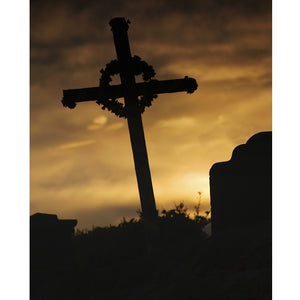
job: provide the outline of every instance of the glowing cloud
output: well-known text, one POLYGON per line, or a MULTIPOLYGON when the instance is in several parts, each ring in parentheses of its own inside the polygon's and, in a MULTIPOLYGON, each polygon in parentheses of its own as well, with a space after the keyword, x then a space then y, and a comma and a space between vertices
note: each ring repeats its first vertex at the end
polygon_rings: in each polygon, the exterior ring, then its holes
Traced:
POLYGON ((69 143, 63 144, 57 147, 60 149, 69 149, 81 147, 89 145, 95 143, 95 141, 93 140, 85 140, 87 141, 82 141, 69 143))
POLYGON ((183 117, 179 118, 175 118, 164 120, 157 122, 157 126, 159 127, 166 128, 171 128, 169 127, 176 128, 183 128, 192 127, 196 125, 197 124, 196 120, 190 117, 183 117))
POLYGON ((107 117, 103 115, 104 116, 102 116, 95 118, 94 119, 92 124, 88 125, 87 129, 90 130, 96 130, 102 128, 107 122, 107 117))

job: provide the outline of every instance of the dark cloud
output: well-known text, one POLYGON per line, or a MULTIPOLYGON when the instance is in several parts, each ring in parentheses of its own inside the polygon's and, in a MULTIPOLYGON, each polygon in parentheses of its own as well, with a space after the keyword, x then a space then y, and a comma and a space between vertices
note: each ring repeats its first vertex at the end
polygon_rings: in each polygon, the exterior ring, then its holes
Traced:
POLYGON ((269 17, 271 10, 271 1, 183 1, 143 1, 137 0, 135 1, 56 1, 31 2, 31 36, 32 42, 42 41, 48 43, 52 41, 64 47, 83 43, 85 41, 95 41, 102 38, 98 41, 107 42, 110 35, 108 22, 112 17, 121 16, 120 13, 124 13, 125 18, 133 17, 132 21, 138 29, 133 34, 137 40, 145 38, 156 37, 165 30, 167 36, 175 36, 184 33, 181 38, 191 39, 195 40, 195 35, 197 28, 201 28, 202 33, 199 38, 207 36, 206 32, 215 32, 217 28, 217 35, 209 35, 213 38, 219 40, 229 38, 226 34, 232 31, 243 33, 243 26, 235 27, 235 23, 246 24, 254 19, 259 20, 261 14, 269 17))
POLYGON ((108 23, 109 19, 117 12, 126 12, 134 18, 129 32, 133 54, 141 55, 157 68, 173 63, 185 56, 192 60, 196 60, 208 65, 251 64, 258 62, 270 55, 271 44, 270 33, 270 1, 159 1, 86 1, 61 1, 57 2, 42 2, 31 2, 31 77, 32 83, 51 77, 55 74, 63 74, 67 77, 79 70, 90 69, 99 61, 99 70, 105 62, 107 58, 115 56, 111 32, 108 23), (148 49, 141 48, 141 53, 136 53, 134 49, 139 42, 148 41, 148 49), (88 47, 88 52, 81 53, 80 45, 88 47), (155 49, 162 44, 167 50, 162 52, 155 49), (181 53, 173 50, 173 46, 181 46, 181 53), (266 29, 262 31, 263 24, 269 24, 266 29), (101 44, 102 53, 98 52, 101 44), (222 48, 222 43, 228 47, 222 48), (264 14, 263 18, 259 14, 264 14))

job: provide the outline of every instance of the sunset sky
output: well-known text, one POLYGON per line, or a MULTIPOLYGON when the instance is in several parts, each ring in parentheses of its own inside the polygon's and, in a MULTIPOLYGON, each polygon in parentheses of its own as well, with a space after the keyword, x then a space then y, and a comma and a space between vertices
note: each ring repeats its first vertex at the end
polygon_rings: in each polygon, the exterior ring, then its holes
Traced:
MULTIPOLYGON (((159 95, 143 115, 143 121, 156 204, 159 210, 172 208, 182 200, 191 210, 199 199, 198 192, 202 192, 202 211, 209 209, 209 169, 216 162, 230 159, 234 147, 245 142, 256 132, 272 130, 272 14, 271 1, 260 0, 226 1, 221 0, 191 1, 173 0, 155 1, 78 1, 32 1, 30 35, 31 47, 30 88, 30 192, 31 214, 38 212, 57 214, 59 218, 74 218, 78 220, 78 228, 89 228, 93 226, 115 224, 123 217, 135 217, 140 204, 126 119, 120 119, 110 112, 101 110, 95 102, 79 103, 73 111, 61 105, 62 90, 97 86, 99 82, 99 70, 116 57, 112 33, 108 23, 114 17, 124 17, 131 21, 128 32, 132 55, 137 55, 155 68, 156 79, 161 80, 182 78, 187 75, 197 80, 198 88, 193 94, 181 93, 159 95)), ((112 84, 119 82, 116 75, 112 84)))

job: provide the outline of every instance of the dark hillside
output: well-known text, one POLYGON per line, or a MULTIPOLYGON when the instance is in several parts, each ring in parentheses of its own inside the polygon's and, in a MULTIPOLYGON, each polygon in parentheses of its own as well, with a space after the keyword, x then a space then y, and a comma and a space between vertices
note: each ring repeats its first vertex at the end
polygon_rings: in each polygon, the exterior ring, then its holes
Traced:
POLYGON ((210 238, 201 230, 210 220, 203 216, 192 220, 181 202, 175 209, 168 211, 163 211, 157 221, 155 240, 155 245, 150 246, 145 237, 144 223, 142 218, 132 219, 128 221, 124 218, 118 226, 98 227, 88 231, 77 231, 71 241, 72 249, 66 259, 57 266, 52 261, 50 266, 41 270, 33 265, 34 258, 31 267, 32 278, 39 277, 40 281, 38 285, 31 284, 31 299, 265 299, 271 299, 271 242, 264 233, 262 228, 248 229, 254 235, 252 239, 238 230, 225 233, 210 238))

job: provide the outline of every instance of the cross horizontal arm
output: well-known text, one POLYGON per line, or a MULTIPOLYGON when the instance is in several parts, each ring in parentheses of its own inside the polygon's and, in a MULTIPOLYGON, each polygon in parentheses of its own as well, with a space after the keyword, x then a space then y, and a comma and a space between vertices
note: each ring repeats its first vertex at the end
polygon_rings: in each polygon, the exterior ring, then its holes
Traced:
POLYGON ((185 91, 188 93, 192 93, 196 90, 198 85, 197 84, 195 79, 186 76, 184 79, 166 80, 163 81, 153 80, 148 83, 143 83, 139 86, 137 86, 138 91, 140 96, 140 94, 143 94, 148 88, 154 94, 170 93, 181 92, 185 91))
MULTIPOLYGON (((94 87, 78 89, 73 89, 63 90, 63 99, 62 101, 64 105, 69 107, 72 103, 88 101, 95 101, 102 98, 119 98, 124 97, 123 85, 112 85, 114 86, 100 87, 94 87)), ((160 81, 156 80, 152 80, 149 82, 136 83, 135 88, 136 86, 137 95, 142 95, 149 92, 153 94, 171 93, 187 91, 185 92, 189 93, 193 93, 197 88, 197 84, 195 79, 186 76, 184 79, 166 80, 160 81)))
POLYGON ((123 90, 121 85, 115 85, 113 86, 108 86, 104 88, 100 87, 94 87, 77 89, 73 89, 63 90, 63 100, 67 102, 71 101, 74 102, 80 102, 97 100, 104 97, 114 96, 116 98, 121 98, 123 94, 123 90))

